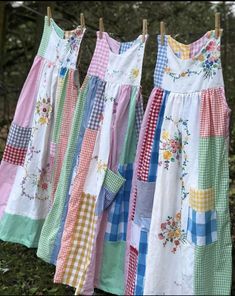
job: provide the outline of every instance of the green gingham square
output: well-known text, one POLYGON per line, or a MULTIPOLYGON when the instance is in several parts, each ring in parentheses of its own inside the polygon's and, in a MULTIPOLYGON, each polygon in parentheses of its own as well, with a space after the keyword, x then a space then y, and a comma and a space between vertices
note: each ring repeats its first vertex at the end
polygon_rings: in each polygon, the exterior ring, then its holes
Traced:
POLYGON ((226 140, 222 137, 210 137, 206 138, 200 138, 199 159, 199 189, 205 189, 211 187, 215 188, 215 207, 217 214, 217 234, 218 240, 210 245, 204 246, 196 246, 195 249, 194 284, 194 289, 195 295, 230 295, 231 287, 232 263, 232 259, 231 254, 232 246, 230 230, 230 219, 228 201, 229 178, 228 157, 228 149, 226 140))
POLYGON ((104 182, 104 186, 110 191, 114 193, 117 193, 120 189, 124 183, 125 182, 125 178, 122 177, 119 172, 115 173, 109 169, 106 172, 106 174, 104 182))

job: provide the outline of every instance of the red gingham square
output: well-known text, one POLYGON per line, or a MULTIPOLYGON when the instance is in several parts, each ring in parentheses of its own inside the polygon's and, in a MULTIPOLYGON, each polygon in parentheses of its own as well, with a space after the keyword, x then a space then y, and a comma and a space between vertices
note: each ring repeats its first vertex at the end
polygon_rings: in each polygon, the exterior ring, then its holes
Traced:
POLYGON ((6 145, 3 156, 3 160, 9 163, 11 163, 17 165, 23 165, 24 163, 25 158, 27 150, 28 149, 16 148, 9 145, 6 145))
POLYGON ((136 272, 137 266, 138 254, 138 250, 132 246, 130 246, 130 255, 128 271, 128 275, 126 288, 125 295, 134 295, 135 285, 136 272))
POLYGON ((137 174, 139 179, 144 180, 142 181, 147 181, 151 154, 151 151, 153 143, 155 131, 156 130, 157 120, 159 113, 161 105, 163 93, 163 90, 158 88, 155 93, 150 110, 147 125, 146 133, 144 139, 142 149, 140 156, 140 166, 137 174))
POLYGON ((228 137, 228 129, 230 110, 227 105, 224 92, 224 88, 220 87, 221 88, 208 89, 202 92, 201 104, 200 113, 200 136, 203 137, 217 136, 221 136, 228 137))

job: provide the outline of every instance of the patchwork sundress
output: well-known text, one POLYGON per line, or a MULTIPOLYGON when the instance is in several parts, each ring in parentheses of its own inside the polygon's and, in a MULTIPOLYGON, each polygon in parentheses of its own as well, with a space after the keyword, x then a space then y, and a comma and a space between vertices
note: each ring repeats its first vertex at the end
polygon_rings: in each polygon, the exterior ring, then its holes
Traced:
MULTIPOLYGON (((138 192, 138 183, 136 202, 132 204, 133 217, 131 221, 138 221, 141 217, 138 206, 145 201, 148 206, 153 203, 148 234, 147 246, 139 252, 134 244, 129 250, 129 260, 127 268, 127 279, 133 277, 136 284, 127 281, 127 294, 131 294, 135 285, 145 295, 229 295, 231 286, 231 250, 230 219, 228 203, 228 188, 229 184, 228 165, 228 130, 230 110, 226 102, 220 56, 220 37, 216 38, 214 31, 209 31, 203 37, 189 45, 180 44, 170 36, 165 36, 164 46, 159 43, 157 73, 158 88, 161 93, 162 101, 155 130, 152 151, 158 146, 154 157, 155 189, 148 184, 138 192)), ((137 245, 141 245, 142 236, 137 234, 132 229, 132 234, 137 245)))
MULTIPOLYGON (((42 225, 50 207, 51 175, 53 168, 53 163, 50 153, 50 143, 54 129, 58 130, 57 134, 58 136, 62 121, 57 119, 66 108, 62 107, 61 102, 70 100, 70 94, 74 89, 66 91, 67 87, 73 87, 78 53, 84 30, 79 28, 69 32, 64 31, 58 27, 52 19, 49 27, 47 17, 45 17, 44 30, 39 50, 31 70, 22 91, 17 107, 15 116, 11 127, 3 157, 3 162, 1 166, 1 174, 5 173, 12 172, 11 178, 5 177, 1 179, 1 189, 8 193, 9 197, 7 203, 0 225, 0 239, 23 244, 29 247, 37 247, 42 225), (8 183, 8 189, 4 189, 8 183)), ((74 93, 71 100, 74 101, 74 93)))
MULTIPOLYGON (((60 249, 62 235, 67 214, 70 197, 79 162, 81 147, 85 131, 88 125, 91 114, 97 93, 103 88, 103 81, 99 78, 103 76, 103 68, 107 65, 109 53, 108 45, 105 39, 101 39, 97 37, 96 47, 86 76, 80 90, 75 112, 70 136, 67 150, 58 184, 58 187, 56 191, 53 206, 46 219, 42 229, 37 252, 37 255, 44 260, 51 263, 56 264, 58 253, 60 249)), ((118 52, 119 45, 111 39, 109 39, 112 44, 113 50, 118 52)))
MULTIPOLYGON (((82 143, 78 166, 76 174, 74 178, 68 207, 68 211, 63 232, 61 246, 57 260, 56 271, 54 281, 77 287, 76 293, 83 292, 84 285, 88 276, 88 271, 94 245, 104 209, 111 204, 108 202, 112 200, 112 194, 115 195, 125 182, 125 178, 116 170, 112 171, 108 165, 110 162, 111 152, 115 148, 116 150, 113 156, 119 158, 121 153, 122 143, 125 144, 125 133, 129 135, 133 125, 135 114, 136 106, 140 96, 140 81, 145 43, 141 42, 143 37, 139 36, 128 49, 121 53, 120 50, 121 43, 114 40, 105 32, 103 38, 97 41, 97 45, 96 49, 101 55, 107 53, 107 58, 106 62, 94 64, 90 71, 94 71, 98 75, 100 82, 97 89, 94 103, 82 143), (105 185, 110 186, 110 195, 107 194, 105 199, 101 197, 101 192, 105 185), (116 125, 121 129, 112 131, 116 125), (119 143, 115 143, 117 139, 121 139, 119 143), (119 132, 118 136, 111 136, 119 132), (120 114, 123 109, 123 115, 120 114)), ((130 137, 128 137, 128 143, 130 146, 130 137)))

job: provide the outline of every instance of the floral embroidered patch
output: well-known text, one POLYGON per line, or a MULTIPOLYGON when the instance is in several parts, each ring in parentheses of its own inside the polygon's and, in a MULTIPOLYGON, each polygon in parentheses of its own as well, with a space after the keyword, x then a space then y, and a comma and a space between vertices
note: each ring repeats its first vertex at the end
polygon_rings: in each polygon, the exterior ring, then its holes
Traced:
POLYGON ((186 191, 184 179, 187 174, 187 170, 188 158, 185 148, 188 145, 190 133, 188 129, 188 120, 178 119, 180 120, 175 120, 170 116, 166 116, 164 120, 173 122, 176 129, 172 135, 168 130, 163 130, 161 135, 160 144, 160 155, 158 165, 164 167, 167 171, 170 167, 170 165, 177 162, 181 167, 181 171, 182 171, 180 179, 181 181, 181 196, 182 200, 186 198, 189 193, 186 191), (181 131, 182 127, 186 135, 182 137, 182 133, 181 131))
POLYGON ((48 97, 46 98, 40 99, 36 104, 36 113, 39 117, 38 119, 38 123, 41 125, 47 124, 49 123, 50 115, 52 111, 52 105, 50 103, 50 98, 48 97))
POLYGON ((181 244, 186 242, 186 235, 185 231, 181 229, 181 212, 177 212, 175 216, 175 217, 168 216, 167 220, 163 223, 160 225, 161 231, 158 235, 159 240, 163 240, 163 247, 164 247, 168 244, 172 245, 171 253, 175 254, 181 244))

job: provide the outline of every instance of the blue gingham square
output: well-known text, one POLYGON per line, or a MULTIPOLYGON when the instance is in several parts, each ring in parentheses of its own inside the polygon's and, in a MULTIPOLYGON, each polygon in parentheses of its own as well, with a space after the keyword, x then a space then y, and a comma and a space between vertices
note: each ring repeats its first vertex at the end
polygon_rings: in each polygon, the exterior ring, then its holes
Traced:
POLYGON ((200 212, 196 211, 190 207, 189 208, 189 213, 187 231, 187 240, 195 245, 202 246, 210 244, 216 241, 217 239, 217 230, 216 211, 212 210, 204 212, 200 212))
POLYGON ((124 164, 126 165, 119 166, 118 170, 122 177, 126 179, 124 184, 119 191, 110 207, 110 210, 108 215, 108 219, 105 236, 105 240, 109 241, 113 241, 126 240, 127 224, 128 220, 129 204, 130 194, 132 181, 133 171, 133 164, 124 164))
POLYGON ((120 46, 119 53, 120 54, 124 53, 124 52, 130 48, 131 48, 135 41, 132 41, 128 42, 122 42, 120 46))
POLYGON ((94 130, 98 130, 99 128, 100 123, 103 111, 104 105, 104 94, 106 82, 102 81, 100 81, 100 83, 97 89, 95 100, 93 106, 92 112, 89 120, 88 127, 90 129, 94 130))
POLYGON ((140 236, 139 249, 138 262, 137 269, 136 284, 135 291, 135 295, 143 295, 143 291, 144 281, 146 266, 146 260, 148 241, 148 232, 144 230, 141 230, 140 236))
POLYGON ((157 60, 154 72, 154 86, 157 87, 161 87, 164 73, 164 70, 167 65, 168 61, 167 60, 167 36, 164 36, 164 43, 162 46, 161 41, 161 36, 159 35, 157 36, 158 42, 158 51, 157 60))
POLYGON ((136 125, 136 130, 137 138, 138 140, 139 136, 140 131, 143 118, 144 114, 143 101, 143 99, 141 95, 140 96, 136 105, 136 119, 135 117, 136 125))
POLYGON ((7 144, 14 147, 20 148, 24 148, 24 149, 28 147, 29 142, 31 134, 31 128, 22 127, 17 125, 14 123, 12 123, 10 129, 7 141, 7 144))

